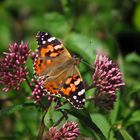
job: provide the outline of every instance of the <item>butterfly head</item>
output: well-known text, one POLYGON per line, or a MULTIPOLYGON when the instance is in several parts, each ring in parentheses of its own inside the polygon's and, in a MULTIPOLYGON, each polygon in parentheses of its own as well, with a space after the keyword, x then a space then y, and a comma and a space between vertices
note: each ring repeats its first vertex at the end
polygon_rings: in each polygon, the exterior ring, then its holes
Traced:
POLYGON ((80 59, 77 55, 73 55, 74 64, 77 65, 81 62, 81 57, 80 59))

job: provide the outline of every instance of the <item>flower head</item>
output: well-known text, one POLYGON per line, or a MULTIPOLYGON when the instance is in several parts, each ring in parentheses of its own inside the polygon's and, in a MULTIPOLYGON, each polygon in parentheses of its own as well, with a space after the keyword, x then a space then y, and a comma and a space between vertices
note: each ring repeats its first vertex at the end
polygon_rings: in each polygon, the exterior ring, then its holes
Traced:
POLYGON ((116 93, 114 92, 120 88, 120 86, 124 85, 124 84, 121 78, 122 78, 122 75, 119 69, 115 63, 114 63, 105 56, 101 55, 97 56, 95 64, 95 72, 93 76, 93 82, 94 84, 98 89, 101 94, 107 93, 114 94, 116 93))
POLYGON ((27 44, 23 44, 23 42, 19 45, 18 45, 15 43, 9 47, 9 52, 5 53, 6 57, 0 60, 0 84, 4 85, 3 91, 7 92, 12 86, 15 90, 19 90, 21 84, 25 79, 28 74, 27 67, 25 65, 27 59, 29 55, 29 49, 27 44))
POLYGON ((56 130, 56 127, 52 127, 49 129, 49 133, 47 133, 46 138, 45 140, 52 140, 50 139, 55 140, 65 139, 68 140, 72 140, 76 138, 80 135, 78 127, 78 124, 74 122, 66 122, 60 129, 56 130))
POLYGON ((97 55, 95 63, 95 71, 93 77, 93 82, 95 87, 97 87, 98 93, 95 98, 96 99, 100 100, 102 103, 102 104, 110 101, 110 102, 114 103, 116 99, 116 95, 115 95, 117 90, 123 85, 124 85, 124 82, 122 80, 122 75, 119 69, 116 64, 109 60, 107 56, 103 55, 97 55))
POLYGON ((52 127, 48 130, 50 131, 46 134, 46 136, 45 140, 60 140, 61 137, 57 129, 55 128, 57 127, 52 127))
POLYGON ((51 99, 51 96, 47 95, 49 94, 43 90, 42 85, 43 80, 37 80, 33 79, 32 81, 33 81, 35 85, 33 91, 32 92, 32 96, 29 97, 29 99, 32 99, 36 102, 40 101, 42 99, 46 96, 48 96, 48 100, 49 98, 50 97, 51 99))

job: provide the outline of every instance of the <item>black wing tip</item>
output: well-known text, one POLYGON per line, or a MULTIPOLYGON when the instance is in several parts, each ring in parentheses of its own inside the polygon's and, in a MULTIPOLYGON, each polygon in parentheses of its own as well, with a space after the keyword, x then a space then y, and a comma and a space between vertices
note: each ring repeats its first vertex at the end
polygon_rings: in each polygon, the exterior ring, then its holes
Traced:
POLYGON ((36 40, 38 45, 43 45, 48 42, 48 38, 49 39, 53 36, 48 32, 40 31, 38 32, 37 32, 36 36, 36 40), (44 44, 43 42, 44 40, 44 44))
POLYGON ((43 31, 38 31, 36 35, 36 37, 37 39, 43 36, 51 36, 51 34, 50 33, 46 31, 47 32, 43 31))

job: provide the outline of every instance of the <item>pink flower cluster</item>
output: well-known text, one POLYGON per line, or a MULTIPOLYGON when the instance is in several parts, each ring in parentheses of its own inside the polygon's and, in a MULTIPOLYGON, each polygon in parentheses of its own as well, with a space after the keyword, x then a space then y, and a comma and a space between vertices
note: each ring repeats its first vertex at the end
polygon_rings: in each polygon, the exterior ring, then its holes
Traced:
POLYGON ((27 44, 23 44, 23 42, 19 45, 15 43, 11 45, 10 44, 9 51, 10 52, 4 53, 6 56, 6 57, 0 60, 0 84, 4 85, 3 91, 7 92, 12 86, 15 90, 19 90, 21 84, 25 79, 28 74, 27 69, 27 67, 25 65, 27 59, 29 55, 29 49, 27 44))
POLYGON ((116 64, 111 61, 107 56, 103 55, 97 55, 95 63, 95 71, 93 75, 93 81, 94 85, 97 89, 97 92, 99 93, 96 94, 95 101, 96 104, 102 106, 103 108, 112 109, 113 107, 113 105, 116 99, 116 92, 120 87, 124 85, 124 82, 122 80, 122 75, 119 69, 116 64))
POLYGON ((48 100, 50 96, 48 95, 46 91, 43 90, 42 85, 42 80, 38 81, 40 80, 36 80, 34 79, 32 80, 35 85, 33 90, 32 93, 32 95, 28 98, 31 99, 32 99, 36 102, 40 101, 42 99, 46 96, 48 96, 48 100))
POLYGON ((52 127, 50 128, 48 133, 46 135, 45 140, 72 140, 76 138, 80 135, 78 127, 78 124, 75 122, 66 122, 61 128, 57 130, 56 127, 52 127))

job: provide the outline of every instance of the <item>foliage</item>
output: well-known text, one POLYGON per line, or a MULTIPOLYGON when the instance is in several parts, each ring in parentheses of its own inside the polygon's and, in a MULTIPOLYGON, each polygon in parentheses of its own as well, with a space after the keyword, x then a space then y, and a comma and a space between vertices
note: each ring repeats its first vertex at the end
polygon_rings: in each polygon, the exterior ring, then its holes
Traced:
MULTIPOLYGON (((86 102, 86 110, 81 111, 70 108, 66 105, 60 108, 60 110, 51 111, 55 105, 51 105, 44 119, 46 127, 45 131, 47 131, 52 124, 57 124, 60 117, 64 115, 63 121, 57 126, 61 127, 65 120, 78 122, 80 130, 80 138, 78 139, 86 138, 114 140, 131 140, 140 138, 139 129, 140 131, 140 110, 139 112, 140 104, 140 83, 139 85, 140 75, 139 71, 140 67, 140 51, 139 47, 140 43, 139 33, 140 27, 140 2, 136 1, 120 0, 117 1, 113 0, 108 3, 103 0, 56 0, 49 1, 27 0, 22 1, 12 0, 4 0, 0 2, 0 46, 1 50, 0 52, 1 58, 4 56, 2 52, 6 52, 8 49, 9 43, 18 42, 27 42, 30 49, 34 51, 37 47, 35 36, 38 31, 48 31, 61 40, 72 54, 76 54, 89 64, 93 65, 97 51, 104 52, 118 64, 124 76, 125 86, 117 93, 117 101, 115 104, 114 109, 109 112, 100 109, 90 102, 86 102)), ((42 115, 44 112, 40 106, 27 99, 27 97, 31 95, 31 90, 24 80, 21 86, 20 90, 16 91, 12 89, 5 94, 1 89, 0 94, 0 138, 9 139, 36 139, 37 137, 42 115)), ((86 83, 86 84, 90 84, 92 80, 93 69, 83 63, 81 63, 79 67, 82 76, 86 83)), ((33 78, 33 69, 32 60, 27 60, 27 64, 29 72, 29 79, 33 78)), ((94 91, 90 90, 86 92, 86 96, 88 97, 92 95, 94 91)), ((3 87, 0 85, 2 90, 3 87)))

